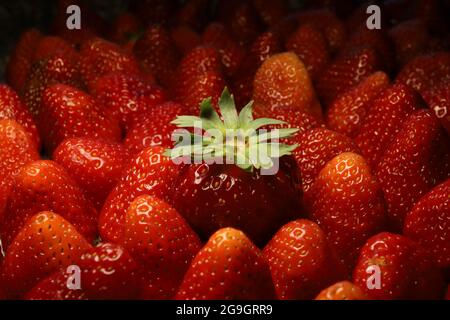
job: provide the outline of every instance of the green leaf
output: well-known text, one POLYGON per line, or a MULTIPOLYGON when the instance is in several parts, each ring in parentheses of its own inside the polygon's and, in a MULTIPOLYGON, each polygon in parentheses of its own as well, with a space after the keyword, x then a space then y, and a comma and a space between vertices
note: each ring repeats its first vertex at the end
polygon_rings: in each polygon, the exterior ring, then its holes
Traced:
POLYGON ((233 96, 230 93, 226 87, 225 87, 219 100, 219 106, 222 116, 224 120, 225 127, 229 129, 235 129, 238 127, 239 121, 238 115, 235 104, 233 96))
POLYGON ((239 127, 245 129, 253 120, 252 110, 253 106, 253 101, 250 101, 241 111, 239 114, 239 127))
POLYGON ((225 128, 224 124, 215 110, 211 102, 211 98, 207 98, 202 101, 200 105, 200 118, 206 120, 210 121, 211 124, 214 124, 215 128, 219 129, 223 131, 225 128))
POLYGON ((258 118, 249 123, 248 128, 249 129, 257 130, 258 129, 265 126, 272 125, 278 125, 285 124, 285 122, 280 120, 268 118, 258 118))
POLYGON ((272 130, 262 133, 258 133, 257 137, 259 142, 262 142, 267 141, 273 139, 279 139, 291 137, 294 133, 298 132, 299 129, 293 128, 285 128, 281 129, 278 129, 272 130))

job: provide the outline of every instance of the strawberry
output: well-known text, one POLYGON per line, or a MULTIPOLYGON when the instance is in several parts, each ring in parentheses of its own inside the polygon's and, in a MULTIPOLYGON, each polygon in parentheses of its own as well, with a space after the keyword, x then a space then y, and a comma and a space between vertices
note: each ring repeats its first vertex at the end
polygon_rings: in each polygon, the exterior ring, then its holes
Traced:
POLYGON ((316 300, 367 300, 368 298, 366 294, 358 287, 352 283, 348 281, 342 281, 332 285, 327 288, 323 289, 315 299, 316 300))
POLYGON ((256 0, 252 0, 253 7, 254 7, 264 23, 268 26, 272 26, 284 17, 288 11, 288 7, 286 1, 272 1, 256 0))
POLYGON ((41 38, 38 43, 35 49, 33 57, 33 62, 44 60, 50 58, 56 54, 59 54, 66 57, 70 61, 76 61, 78 58, 77 53, 71 44, 62 38, 55 36, 46 36, 41 38))
POLYGON ((322 73, 318 76, 316 88, 319 96, 327 107, 341 94, 353 86, 359 83, 367 76, 381 69, 381 60, 377 52, 373 49, 369 47, 359 47, 354 49, 336 57, 322 73))
POLYGON ((207 0, 192 0, 183 3, 181 7, 178 11, 175 16, 175 20, 180 24, 184 25, 188 25, 196 29, 201 29, 207 17, 208 9, 209 4, 207 0))
POLYGON ((400 84, 396 84, 390 86, 379 93, 379 95, 369 103, 368 110, 364 120, 360 126, 355 137, 355 141, 366 159, 371 166, 375 168, 386 149, 386 147, 395 137, 405 119, 416 110, 421 108, 421 103, 417 95, 408 87, 400 84))
POLYGON ((315 93, 307 71, 304 65, 294 53, 288 52, 273 55, 265 61, 257 71, 253 84, 253 98, 256 104, 266 105, 268 107, 276 107, 291 106, 303 111, 308 112, 321 119, 321 110, 317 107, 315 93), (278 76, 274 77, 275 73, 278 76))
POLYGON ((13 89, 6 85, 0 85, 0 119, 6 119, 15 120, 25 128, 33 141, 38 148, 40 145, 40 138, 38 133, 37 128, 32 116, 27 108, 13 89))
POLYGON ((99 220, 99 228, 102 239, 106 241, 116 242, 122 239, 124 230, 126 211, 134 199, 140 195, 147 194, 155 196, 163 199, 167 199, 172 184, 179 172, 179 167, 169 158, 163 155, 164 149, 161 147, 150 147, 143 150, 132 159, 129 166, 125 171, 119 181, 106 200, 101 212, 99 220))
POLYGON ((20 297, 32 288, 37 283, 59 269, 75 264, 79 264, 81 255, 92 248, 88 242, 76 231, 74 226, 57 214, 50 212, 41 212, 34 215, 28 219, 7 250, 2 267, 2 281, 7 295, 11 297, 20 297))
POLYGON ((293 138, 301 147, 294 151, 294 155, 300 170, 302 178, 302 185, 305 199, 307 198, 310 189, 315 179, 324 166, 332 159, 336 156, 344 152, 358 152, 359 149, 351 139, 339 133, 323 128, 311 128, 293 138))
POLYGON ((90 84, 89 91, 96 101, 104 107, 106 113, 114 118, 118 118, 121 125, 124 131, 128 131, 133 124, 135 120, 146 114, 152 109, 166 100, 166 93, 160 88, 149 83, 142 77, 122 72, 117 73, 110 73, 97 79, 90 84))
POLYGON ((383 229, 385 225, 385 205, 380 186, 372 174, 368 165, 360 155, 350 152, 346 152, 335 157, 327 163, 316 178, 310 190, 311 196, 308 200, 307 205, 309 207, 310 217, 320 225, 330 242, 334 245, 340 257, 350 271, 353 267, 358 255, 359 250, 368 238, 383 229))
POLYGON ((42 36, 42 35, 37 29, 29 29, 22 34, 16 46, 9 59, 6 69, 6 77, 8 84, 18 92, 21 92, 26 82, 32 66, 32 59, 37 45, 42 36))
POLYGON ((173 14, 176 9, 176 5, 175 1, 169 0, 146 0, 142 1, 131 1, 130 6, 131 12, 135 14, 140 20, 149 24, 156 24, 154 23, 165 24, 171 18, 173 14))
POLYGON ((423 95, 425 91, 429 90, 433 88, 443 81, 450 79, 450 53, 446 52, 439 52, 417 57, 404 66, 397 76, 396 81, 410 86, 418 91, 423 95))
POLYGON ((345 276, 333 248, 328 242, 324 233, 316 223, 306 220, 297 220, 289 223, 281 228, 264 248, 263 254, 269 265, 276 290, 278 299, 289 300, 310 299, 314 297, 319 293, 321 289, 337 281, 345 276))
POLYGON ((388 213, 394 227, 401 230, 406 215, 417 201, 437 184, 450 176, 450 144, 445 132, 440 126, 439 121, 427 110, 419 110, 412 114, 403 125, 393 141, 387 146, 385 154, 381 159, 377 169, 376 174, 381 184, 388 208, 388 213))
POLYGON ((159 25, 153 25, 148 27, 140 39, 136 43, 134 47, 134 53, 143 66, 144 70, 153 74, 162 85, 168 86, 172 84, 174 75, 174 71, 177 66, 179 57, 174 44, 167 30, 163 27, 159 25))
POLYGON ((97 228, 96 222, 97 214, 96 210, 90 202, 86 200, 82 191, 64 170, 64 169, 52 161, 43 160, 31 162, 22 167, 15 177, 14 184, 8 200, 6 211, 0 228, 2 236, 3 245, 6 249, 15 237, 26 223, 29 218, 40 211, 53 211, 60 212, 63 217, 73 224, 78 231, 90 241, 96 236, 97 228))
POLYGON ((232 228, 224 228, 215 232, 206 244, 195 257, 186 273, 175 297, 179 300, 242 300, 275 299, 275 290, 272 281, 269 268, 260 251, 246 236, 243 232, 232 228))
POLYGON ((66 169, 67 172, 73 179, 83 190, 87 198, 100 210, 105 200, 120 178, 125 167, 128 162, 128 153, 125 147, 118 143, 113 143, 89 138, 73 138, 63 141, 58 147, 53 154, 53 160, 66 169))
POLYGON ((330 106, 327 115, 327 123, 330 128, 336 131, 344 134, 350 137, 355 137, 357 134, 368 113, 372 101, 381 92, 389 86, 389 78, 383 71, 378 71, 368 76, 359 83, 349 89, 336 98, 330 106))
POLYGON ((406 215, 404 225, 404 234, 412 239, 417 241, 432 254, 439 267, 450 271, 450 234, 449 230, 450 204, 450 178, 445 181, 437 186, 417 201, 412 210, 406 215))
POLYGON ((448 81, 444 81, 424 92, 423 96, 428 106, 434 113, 436 117, 440 120, 442 125, 447 131, 450 135, 450 80, 448 81))
POLYGON ((47 149, 51 153, 64 140, 68 138, 82 137, 99 138, 109 141, 118 142, 121 138, 120 128, 117 122, 113 119, 105 114, 104 110, 96 102, 92 97, 82 91, 70 86, 61 84, 57 84, 47 88, 43 93, 42 98, 42 111, 39 117, 40 128, 43 141, 47 149), (52 123, 51 127, 46 124, 52 123))
POLYGON ((118 15, 115 19, 109 33, 109 39, 114 42, 123 45, 125 45, 131 41, 133 41, 136 36, 141 32, 142 26, 140 20, 136 16, 129 12, 123 12, 118 15))
POLYGON ((146 148, 152 146, 172 147, 173 145, 172 134, 176 128, 176 126, 170 122, 179 115, 187 114, 188 110, 185 106, 172 102, 167 102, 154 107, 148 112, 135 122, 125 137, 124 144, 131 153, 137 153, 146 148))
POLYGON ((311 25, 306 24, 299 27, 289 38, 286 44, 287 49, 297 54, 304 64, 311 78, 314 79, 322 72, 329 59, 328 45, 321 32, 311 25))
MULTIPOLYGON (((261 22, 251 3, 247 2, 242 2, 238 1, 238 3, 230 18, 223 21, 229 24, 229 28, 232 34, 233 38, 237 39, 241 45, 245 45, 251 43, 258 35, 261 28, 261 22)), ((224 5, 229 6, 230 1, 226 1, 224 5)))
POLYGON ((153 299, 171 298, 175 293, 181 281, 193 258, 201 248, 201 243, 198 237, 175 209, 162 200, 148 195, 143 195, 136 198, 131 204, 126 214, 123 244, 138 262, 142 264, 147 274, 144 280, 142 298, 153 299))
POLYGON ((93 38, 82 44, 80 51, 80 63, 79 67, 80 73, 85 84, 89 85, 89 83, 108 73, 125 71, 131 74, 139 74, 140 72, 138 64, 134 57, 115 44, 100 38, 93 38))
POLYGON ((353 274, 353 283, 360 288, 373 299, 391 300, 392 299, 441 299, 444 286, 442 278, 439 271, 431 260, 426 251, 419 246, 407 237, 386 232, 383 232, 372 237, 368 240, 361 250, 359 260, 353 274), (377 287, 376 279, 378 276, 380 280, 380 288, 377 287))
POLYGON ((192 50, 196 47, 201 45, 201 36, 194 30, 188 26, 183 25, 179 26, 173 28, 170 33, 174 45, 178 50, 178 51, 184 55, 188 54, 192 50))

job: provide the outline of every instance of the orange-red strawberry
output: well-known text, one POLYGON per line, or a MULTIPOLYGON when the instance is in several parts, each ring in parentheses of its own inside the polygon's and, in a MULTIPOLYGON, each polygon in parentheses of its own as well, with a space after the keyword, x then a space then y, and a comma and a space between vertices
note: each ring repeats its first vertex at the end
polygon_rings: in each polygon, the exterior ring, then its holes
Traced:
POLYGON ((181 300, 208 300, 212 299, 225 300, 243 300, 274 299, 276 295, 268 265, 259 249, 249 240, 243 232, 232 228, 224 228, 215 232, 206 244, 195 257, 186 274, 175 298, 181 300))
POLYGON ((363 247, 361 251, 358 263, 353 273, 353 283, 360 288, 373 299, 391 300, 392 299, 441 299, 444 291, 444 283, 439 271, 426 251, 409 238, 400 235, 384 232, 370 238, 363 247))
POLYGON ((314 300, 367 300, 368 296, 358 287, 352 283, 348 281, 342 281, 328 287, 328 288, 322 290, 319 294, 314 300))
POLYGON ((450 176, 450 146, 449 139, 436 118, 427 110, 419 110, 412 114, 401 127, 399 132, 388 146, 383 147, 387 149, 379 163, 376 173, 381 185, 388 208, 388 213, 394 227, 401 230, 406 215, 413 207, 417 201, 437 184, 450 176))
POLYGON ((119 143, 111 142, 86 137, 84 138, 73 138, 63 141, 58 147, 53 154, 53 160, 66 169, 67 173, 74 179, 84 192, 86 196, 96 207, 100 211, 106 198, 117 183, 129 161, 129 156, 125 147, 119 143))
POLYGON ((298 149, 293 152, 294 156, 298 164, 301 174, 304 197, 307 198, 310 189, 316 177, 325 165, 329 161, 341 153, 346 152, 358 152, 359 150, 354 142, 349 138, 339 133, 323 128, 310 128, 312 129, 307 129, 305 133, 300 134, 293 138, 293 141, 298 143, 299 145, 298 149))
POLYGON ((93 240, 97 233, 97 225, 96 223, 97 213, 94 207, 85 197, 83 192, 62 167, 52 161, 46 160, 31 162, 21 168, 15 178, 12 190, 9 196, 4 218, 1 224, 1 231, 3 246, 7 248, 15 236, 21 229, 29 218, 40 211, 53 211, 58 212, 73 225, 84 236, 89 240, 93 240))
POLYGON ((57 84, 47 88, 43 93, 42 98, 42 110, 38 121, 43 141, 45 146, 50 153, 65 139, 77 137, 86 137, 103 139, 107 141, 120 141, 121 137, 120 127, 117 121, 105 113, 105 111, 91 96, 80 90, 73 87, 61 84, 57 84))
POLYGON ((440 120, 442 125, 447 131, 450 135, 450 80, 441 82, 437 85, 432 87, 428 90, 423 93, 424 100, 425 100, 428 106, 434 113, 436 117, 440 120))
POLYGON ((27 300, 86 300, 87 298, 86 294, 82 289, 77 290, 71 289, 67 286, 69 278, 74 274, 66 269, 61 270, 56 272, 46 278, 42 280, 37 284, 29 291, 25 294, 24 299, 27 300))
POLYGON ((139 74, 140 72, 138 64, 134 56, 127 52, 118 45, 100 38, 94 38, 84 42, 80 50, 79 67, 80 73, 85 84, 87 85, 91 82, 108 73, 125 71, 131 74, 139 74))
POLYGON ((170 86, 174 80, 174 71, 177 66, 179 58, 174 44, 167 30, 163 26, 157 25, 151 25, 136 43, 134 47, 134 53, 139 60, 146 71, 152 73, 163 86, 170 86))
POLYGON ((264 248, 263 254, 269 265, 276 290, 278 299, 288 300, 309 299, 314 298, 320 291, 323 288, 334 283, 339 280, 345 278, 345 274, 333 248, 326 238, 325 234, 316 223, 306 220, 297 220, 287 224, 281 228, 264 248))
POLYGON ((406 216, 403 230, 405 235, 418 242, 431 253, 438 266, 449 271, 450 269, 450 202, 450 179, 447 179, 446 181, 438 185, 416 202, 412 210, 406 216))
POLYGON ((336 131, 344 134, 350 137, 356 137, 360 127, 364 121, 366 116, 369 111, 371 101, 381 92, 389 86, 389 77, 381 70, 370 75, 359 83, 336 98, 330 106, 327 113, 327 123, 330 128, 336 131))
POLYGON ((14 120, 23 126, 27 131, 33 141, 38 148, 40 145, 40 139, 35 122, 34 121, 31 114, 27 108, 13 89, 6 85, 0 85, 0 119, 7 119, 14 120))
POLYGON ((298 57, 291 52, 272 55, 261 66, 256 73, 253 85, 253 98, 256 104, 266 105, 268 107, 282 107, 289 106, 297 108, 302 111, 309 112, 320 119, 321 117, 321 110, 317 103, 313 85, 306 69, 304 65, 298 57))
POLYGON ((316 87, 318 94, 322 101, 328 107, 338 95, 344 92, 353 86, 359 83, 367 76, 381 69, 382 65, 379 55, 372 47, 359 47, 346 52, 342 55, 337 56, 325 69, 318 77, 316 87))
POLYGON ((397 84, 384 89, 376 98, 369 102, 368 111, 355 137, 355 141, 369 164, 375 168, 386 149, 386 147, 395 137, 405 119, 415 111, 421 107, 421 103, 416 94, 408 86, 397 84))
POLYGON ((21 92, 23 87, 25 84, 31 70, 33 57, 37 45, 42 36, 42 35, 37 29, 30 29, 23 33, 9 59, 6 69, 6 77, 7 81, 17 92, 21 92))
POLYGON ((105 241, 117 242, 123 238, 126 212, 132 201, 139 195, 148 194, 166 200, 173 182, 179 173, 179 166, 174 163, 170 158, 163 155, 164 149, 161 147, 150 147, 143 150, 135 156, 122 176, 120 180, 107 199, 100 214, 99 223, 100 234, 105 241))
POLYGON ((48 59, 57 54, 65 56, 68 60, 76 62, 78 58, 77 53, 73 46, 68 42, 62 38, 57 36, 45 36, 39 40, 34 52, 33 57, 33 62, 35 62, 48 59))
POLYGON ((184 115, 189 113, 185 106, 174 102, 167 102, 154 107, 134 123, 125 137, 124 144, 131 153, 135 154, 148 147, 153 146, 160 146, 168 148, 173 146, 172 134, 177 127, 171 123, 177 116, 184 115))
POLYGON ((92 249, 91 245, 76 231, 75 227, 66 220, 57 214, 50 212, 40 212, 27 219, 23 227, 17 235, 7 251, 2 266, 2 279, 3 285, 8 296, 15 298, 19 298, 28 291, 41 280, 45 278, 61 268, 65 268, 71 265, 79 263, 82 254, 92 249))
POLYGON ((311 78, 315 79, 321 72, 327 63, 329 59, 328 45, 324 37, 321 32, 311 25, 306 24, 300 26, 289 38, 286 44, 286 48, 290 51, 292 51, 297 54, 304 64, 311 78))
POLYGON ((354 265, 360 249, 368 238, 382 230, 385 226, 385 204, 380 186, 372 174, 369 166, 360 155, 349 152, 340 154, 328 162, 316 178, 310 190, 311 194, 307 204, 311 218, 318 223, 336 249, 340 257, 350 271, 354 265))
POLYGON ((150 299, 165 299, 172 298, 193 258, 201 248, 200 240, 179 213, 164 201, 148 195, 143 195, 136 198, 131 204, 126 214, 124 236, 122 243, 136 260, 142 265, 145 271, 142 285, 143 289, 141 298, 150 299))
POLYGON ((423 95, 425 91, 429 90, 437 86, 440 82, 445 81, 450 79, 450 52, 437 52, 431 54, 420 56, 410 61, 409 63, 405 65, 397 76, 396 81, 410 86, 418 91, 423 95))

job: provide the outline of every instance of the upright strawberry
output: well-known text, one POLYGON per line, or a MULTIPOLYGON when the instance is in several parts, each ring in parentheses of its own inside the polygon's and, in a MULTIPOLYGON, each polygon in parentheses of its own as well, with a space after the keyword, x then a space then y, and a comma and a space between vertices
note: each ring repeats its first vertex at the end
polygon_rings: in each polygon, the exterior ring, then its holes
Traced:
POLYGON ((406 215, 418 200, 440 182, 450 177, 450 144, 446 133, 441 127, 438 120, 427 110, 419 110, 412 114, 403 125, 393 141, 386 147, 386 151, 379 164, 376 173, 381 185, 388 208, 388 213, 394 227, 401 230, 406 215))
POLYGON ((234 300, 275 299, 275 290, 272 281, 269 267, 258 248, 241 231, 231 228, 224 228, 215 232, 206 244, 195 257, 186 273, 175 298, 181 300, 207 300, 211 299, 234 300))
POLYGON ((141 298, 148 299, 169 299, 175 294, 191 261, 201 247, 201 243, 198 237, 176 210, 162 200, 147 195, 143 195, 136 198, 131 204, 126 214, 123 244, 133 256, 143 267, 144 271, 141 298))
POLYGON ((315 299, 316 300, 367 300, 368 296, 358 287, 352 283, 348 281, 342 281, 328 287, 328 288, 323 289, 315 299))
POLYGON ((381 299, 385 300, 398 299, 440 299, 444 290, 444 284, 438 269, 431 260, 427 252, 413 241, 407 237, 391 233, 383 232, 372 237, 368 240, 361 250, 359 260, 353 274, 353 282, 373 299, 381 299))
POLYGON ((277 294, 278 299, 289 300, 310 299, 316 296, 322 288, 332 284, 341 279, 345 278, 345 274, 332 246, 328 241, 324 233, 316 223, 306 220, 297 220, 287 224, 281 228, 264 248, 263 254, 269 265, 277 294))
POLYGON ((80 262, 80 258, 82 254, 92 249, 91 245, 76 231, 74 226, 57 214, 50 212, 40 212, 29 218, 8 249, 2 267, 2 279, 3 285, 8 296, 14 298, 19 298, 28 291, 41 280, 60 269, 80 262))

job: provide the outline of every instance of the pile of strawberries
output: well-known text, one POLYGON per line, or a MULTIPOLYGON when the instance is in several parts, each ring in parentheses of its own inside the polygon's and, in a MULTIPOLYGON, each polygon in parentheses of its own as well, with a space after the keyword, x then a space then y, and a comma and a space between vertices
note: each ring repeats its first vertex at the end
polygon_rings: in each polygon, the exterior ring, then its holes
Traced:
POLYGON ((300 9, 290 8, 287 1, 238 0, 136 1, 112 22, 106 22, 83 2, 58 0, 51 30, 30 29, 23 33, 9 59, 5 84, 0 84, 0 234, 1 240, 0 299, 435 299, 450 298, 447 287, 450 281, 450 44, 447 0, 393 0, 381 5, 382 29, 367 29, 367 3, 355 6, 352 1, 303 1, 300 9), (164 152, 173 146, 174 119, 182 115, 198 115, 205 98, 217 108, 225 86, 232 92, 238 110, 253 99, 253 117, 283 120, 269 128, 298 128, 297 134, 285 142, 299 145, 291 155, 282 156, 277 174, 263 176, 256 167, 248 171, 231 164, 177 164, 164 152), (81 7, 82 29, 68 31, 66 7, 76 2, 81 7), (77 269, 81 283, 76 289, 68 285, 77 269))

